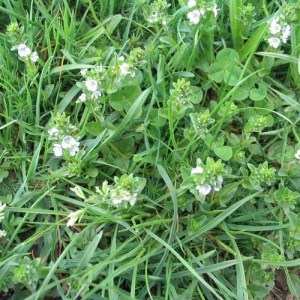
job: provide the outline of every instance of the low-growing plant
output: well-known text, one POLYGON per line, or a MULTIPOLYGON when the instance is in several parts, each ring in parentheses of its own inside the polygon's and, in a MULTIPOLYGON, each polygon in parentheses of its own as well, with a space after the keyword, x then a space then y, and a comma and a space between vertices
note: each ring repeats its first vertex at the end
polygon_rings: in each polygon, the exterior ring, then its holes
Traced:
POLYGON ((295 1, 144 0, 114 1, 1 1, 0 11, 0 122, 0 299, 245 299, 300 298, 299 266, 300 262, 300 190, 299 77, 300 5, 295 1))

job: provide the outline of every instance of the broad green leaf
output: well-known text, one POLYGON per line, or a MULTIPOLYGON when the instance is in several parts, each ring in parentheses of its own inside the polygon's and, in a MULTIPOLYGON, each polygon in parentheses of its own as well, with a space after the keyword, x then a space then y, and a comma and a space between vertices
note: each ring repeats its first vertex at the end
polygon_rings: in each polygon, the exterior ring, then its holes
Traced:
POLYGON ((221 147, 215 147, 214 150, 215 154, 220 158, 225 161, 229 161, 231 158, 233 154, 232 148, 228 146, 223 146, 221 147))
POLYGON ((259 101, 264 99, 267 95, 267 89, 266 85, 259 83, 258 86, 251 89, 250 92, 249 97, 250 95, 251 100, 255 101, 259 101))
POLYGON ((203 98, 203 90, 202 92, 201 88, 194 86, 193 85, 190 89, 192 94, 189 98, 190 102, 194 104, 197 104, 201 102, 203 98))
POLYGON ((117 111, 128 111, 128 110, 141 93, 140 87, 138 86, 127 86, 129 87, 125 87, 113 94, 109 95, 109 104, 117 111))

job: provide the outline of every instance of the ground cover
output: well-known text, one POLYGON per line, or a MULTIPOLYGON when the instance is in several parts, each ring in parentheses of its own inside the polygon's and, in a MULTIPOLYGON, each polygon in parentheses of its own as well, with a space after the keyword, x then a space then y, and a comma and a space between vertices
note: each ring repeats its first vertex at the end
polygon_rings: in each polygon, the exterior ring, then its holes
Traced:
POLYGON ((300 204, 300 106, 299 102, 300 6, 297 1, 264 1, 140 0, 118 1, 90 0, 22 1, 0 0, 0 284, 0 299, 227 299, 296 299, 300 297, 300 204))

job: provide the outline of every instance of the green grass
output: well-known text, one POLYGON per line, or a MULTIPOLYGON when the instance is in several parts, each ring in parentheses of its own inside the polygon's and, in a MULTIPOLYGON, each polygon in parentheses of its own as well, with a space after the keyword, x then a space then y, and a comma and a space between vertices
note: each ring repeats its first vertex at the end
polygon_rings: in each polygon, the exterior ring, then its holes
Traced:
POLYGON ((227 299, 300 298, 299 260, 300 246, 300 191, 299 72, 300 6, 296 2, 260 1, 195 1, 139 1, 82 1, 20 1, 0 0, 0 276, 0 299, 153 299, 227 299), (271 22, 277 16, 280 31, 272 34, 271 22), (278 48, 271 47, 272 37, 281 39, 278 48), (291 25, 291 32, 283 43, 284 30, 288 31, 291 25), (35 61, 35 50, 39 58, 35 61))

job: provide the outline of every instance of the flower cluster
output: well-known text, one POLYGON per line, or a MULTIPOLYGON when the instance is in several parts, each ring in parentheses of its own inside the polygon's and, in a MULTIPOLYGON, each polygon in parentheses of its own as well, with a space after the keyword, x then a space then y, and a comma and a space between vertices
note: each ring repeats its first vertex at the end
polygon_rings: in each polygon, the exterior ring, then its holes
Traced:
POLYGON ((268 38, 268 42, 270 46, 276 49, 277 48, 283 43, 285 44, 291 34, 291 27, 290 25, 286 23, 284 15, 279 15, 281 16, 276 17, 268 23, 269 25, 269 29, 270 37, 268 38))
POLYGON ((209 194, 212 190, 218 192, 222 187, 223 180, 223 176, 225 173, 225 166, 220 160, 216 161, 212 158, 208 157, 204 165, 201 159, 197 159, 197 163, 196 167, 191 169, 191 175, 196 186, 195 189, 200 194, 200 198, 204 197, 209 194))
POLYGON ((96 189, 97 194, 101 196, 101 202, 105 203, 111 206, 118 207, 122 207, 127 208, 129 203, 131 207, 137 202, 138 196, 144 188, 146 184, 146 179, 138 177, 133 177, 133 174, 128 175, 126 174, 120 177, 114 177, 114 185, 109 185, 107 181, 103 182, 101 189, 98 186, 96 189))
POLYGON ((66 154, 71 156, 75 156, 79 149, 80 144, 72 135, 76 128, 70 124, 69 118, 66 117, 64 113, 56 116, 49 125, 52 125, 48 131, 49 140, 53 141, 53 152, 56 157, 60 157, 66 154))
POLYGON ((167 24, 166 15, 166 9, 171 5, 164 0, 156 0, 150 4, 150 12, 147 19, 150 24, 161 24, 165 26, 167 24))
POLYGON ((136 76, 135 75, 135 73, 133 65, 125 61, 125 60, 124 56, 120 56, 118 59, 120 62, 121 63, 119 67, 120 72, 121 76, 125 76, 130 75, 132 77, 136 76))
MULTIPOLYGON (((72 136, 65 136, 61 141, 61 143, 55 143, 53 146, 53 150, 54 154, 56 157, 60 157, 62 156, 64 151, 67 151, 69 155, 74 156, 75 156, 78 151, 79 151, 79 147, 80 143, 75 140, 72 136)), ((56 129, 57 128, 52 128, 48 131, 52 130, 52 131, 56 129)))
POLYGON ((190 116, 191 120, 195 130, 200 137, 204 139, 205 135, 208 131, 208 127, 215 122, 215 119, 212 118, 210 113, 209 110, 205 110, 205 111, 197 113, 191 113, 190 116))
POLYGON ((136 76, 137 67, 142 67, 145 63, 144 57, 145 55, 145 51, 138 47, 132 49, 126 57, 122 55, 118 56, 114 55, 108 66, 98 65, 89 69, 85 68, 81 69, 80 74, 85 80, 76 84, 83 90, 76 102, 78 103, 92 101, 88 102, 93 105, 96 103, 96 109, 99 102, 102 103, 105 101, 105 97, 100 97, 106 94, 112 94, 116 92, 125 85, 128 85, 128 76, 132 77, 136 76), (98 99, 98 102, 94 101, 98 99))
MULTIPOLYGON (((0 224, 1 222, 4 218, 4 214, 3 212, 6 206, 6 204, 2 204, 0 201, 0 224)), ((0 238, 4 236, 6 236, 6 232, 4 230, 0 230, 0 238)))
POLYGON ((193 10, 188 12, 187 17, 190 23, 194 25, 199 24, 200 20, 204 17, 207 11, 211 11, 216 18, 219 10, 217 5, 215 4, 211 5, 204 3, 202 3, 198 5, 196 0, 189 0, 187 4, 188 8, 193 10))
POLYGON ((38 61, 38 53, 36 51, 32 52, 32 51, 27 45, 22 43, 23 44, 21 44, 17 46, 18 54, 20 58, 21 59, 25 60, 29 60, 34 63, 38 61))

